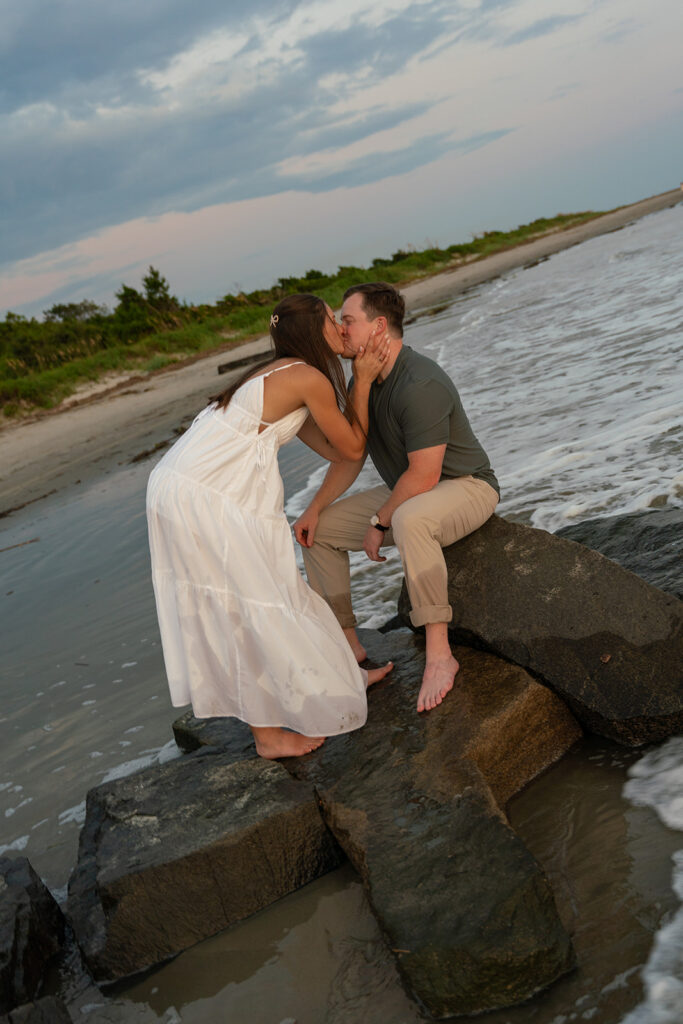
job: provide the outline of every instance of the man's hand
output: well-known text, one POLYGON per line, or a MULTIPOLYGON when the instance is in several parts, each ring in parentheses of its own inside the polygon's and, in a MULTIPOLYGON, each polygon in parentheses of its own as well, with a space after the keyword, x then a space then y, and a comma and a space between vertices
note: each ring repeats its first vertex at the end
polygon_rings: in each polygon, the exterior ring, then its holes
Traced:
POLYGON ((319 518, 318 512, 309 507, 301 515, 294 524, 294 531, 296 539, 302 547, 310 547, 313 545, 319 518))
POLYGON ((375 527, 371 525, 368 528, 364 539, 363 548, 368 558, 374 561, 381 562, 386 561, 386 557, 379 554, 380 547, 385 536, 375 527))

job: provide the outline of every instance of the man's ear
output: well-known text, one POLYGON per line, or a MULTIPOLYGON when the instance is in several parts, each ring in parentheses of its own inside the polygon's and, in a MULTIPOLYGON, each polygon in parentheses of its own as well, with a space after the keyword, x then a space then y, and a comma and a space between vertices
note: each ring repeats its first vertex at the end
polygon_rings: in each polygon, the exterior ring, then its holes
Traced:
POLYGON ((377 317, 375 322, 376 334, 381 335, 387 331, 388 325, 387 318, 381 315, 377 317))

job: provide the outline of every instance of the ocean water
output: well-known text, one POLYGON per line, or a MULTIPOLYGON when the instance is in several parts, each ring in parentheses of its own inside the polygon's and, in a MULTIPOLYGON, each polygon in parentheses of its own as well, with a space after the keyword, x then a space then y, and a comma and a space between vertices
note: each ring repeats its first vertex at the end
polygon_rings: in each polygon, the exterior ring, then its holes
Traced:
MULTIPOLYGON (((427 310, 409 327, 408 343, 436 359, 451 373, 502 485, 501 515, 552 531, 573 520, 683 502, 681 343, 683 339, 683 207, 678 206, 474 289, 432 315, 427 310)), ((169 730, 176 713, 168 700, 149 574, 143 506, 149 463, 122 468, 78 494, 59 494, 4 520, 0 534, 2 649, 0 653, 0 852, 26 854, 60 899, 64 896, 89 787, 177 755, 169 730)), ((603 1024, 672 1024, 683 1019, 683 806, 683 741, 674 739, 648 752, 625 752, 599 740, 588 740, 511 803, 511 820, 553 880, 581 953, 579 971, 524 1008, 482 1018, 488 1024, 563 1024, 584 1019, 603 1024)), ((422 1019, 402 993, 354 874, 347 867, 117 993, 124 1020, 207 1021, 233 1018, 261 1024, 295 1018, 301 1024, 382 1020, 404 1024, 422 1019), (302 983, 299 964, 315 951, 316 984, 302 983)), ((402 576, 395 552, 381 567, 355 555, 351 575, 357 614, 364 625, 378 626, 394 614, 402 576)), ((293 518, 304 508, 325 471, 318 458, 296 443, 281 453, 288 514, 293 518)), ((95 1001, 81 1006, 84 1021, 110 1020, 95 1001)), ((368 467, 355 486, 376 480, 368 467)))
MULTIPOLYGON (((623 1019, 623 1024, 672 1024, 683 1019, 683 906, 675 914, 656 935, 652 950, 643 971, 645 999, 623 1019)), ((683 737, 673 737, 659 748, 652 751, 631 767, 624 794, 636 806, 653 808, 666 825, 679 832, 683 831, 683 737)), ((683 847, 672 854, 674 868, 672 886, 679 898, 683 902, 683 847)))

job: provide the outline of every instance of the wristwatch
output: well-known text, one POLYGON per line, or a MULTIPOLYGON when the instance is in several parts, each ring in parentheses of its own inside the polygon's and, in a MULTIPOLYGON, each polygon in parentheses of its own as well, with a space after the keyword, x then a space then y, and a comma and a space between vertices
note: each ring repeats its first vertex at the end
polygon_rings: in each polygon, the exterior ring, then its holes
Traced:
POLYGON ((377 514, 374 514, 370 520, 370 524, 377 529, 384 533, 388 531, 389 527, 382 525, 377 514))

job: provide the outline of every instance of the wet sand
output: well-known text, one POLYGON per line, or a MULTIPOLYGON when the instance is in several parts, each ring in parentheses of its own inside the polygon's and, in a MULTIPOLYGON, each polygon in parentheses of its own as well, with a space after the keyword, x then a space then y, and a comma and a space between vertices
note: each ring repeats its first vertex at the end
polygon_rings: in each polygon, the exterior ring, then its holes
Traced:
MULTIPOLYGON (((216 352, 179 367, 141 377, 124 378, 93 388, 49 412, 17 423, 1 424, 0 516, 61 490, 90 483, 145 454, 166 445, 211 396, 228 383, 230 376, 217 376, 219 364, 268 351, 270 340, 265 336, 228 351, 216 352)), ((637 219, 683 201, 683 191, 677 189, 644 200, 569 229, 553 232, 530 242, 443 273, 407 284, 402 290, 411 315, 453 299, 459 293, 520 267, 532 265, 559 251, 604 233, 618 230, 637 219)))

